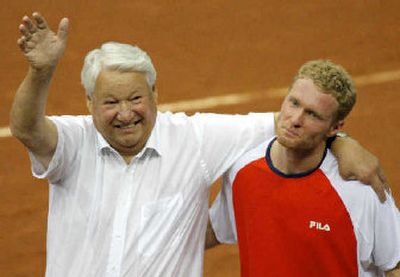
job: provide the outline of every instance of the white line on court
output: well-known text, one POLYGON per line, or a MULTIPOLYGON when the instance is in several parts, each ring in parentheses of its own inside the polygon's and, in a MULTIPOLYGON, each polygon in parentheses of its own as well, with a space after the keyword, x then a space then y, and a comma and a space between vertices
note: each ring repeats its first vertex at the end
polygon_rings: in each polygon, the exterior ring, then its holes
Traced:
MULTIPOLYGON (((158 107, 160 111, 192 111, 206 109, 223 106, 235 105, 257 101, 263 99, 283 97, 287 92, 287 88, 272 88, 263 90, 247 92, 236 93, 190 100, 179 101, 171 103, 159 104, 158 107)), ((352 79, 355 81, 357 87, 360 87, 369 85, 380 84, 388 82, 400 80, 400 70, 396 70, 392 71, 387 71, 357 76, 352 79)), ((0 138, 12 136, 8 127, 0 127, 0 138)))
MULTIPOLYGON (((161 104, 157 107, 162 111, 192 111, 210 108, 240 104, 252 102, 263 99, 279 98, 285 96, 287 92, 287 87, 283 88, 274 88, 256 91, 236 93, 190 100, 179 101, 172 103, 161 104)), ((376 84, 380 84, 388 82, 400 80, 400 70, 396 70, 394 71, 387 71, 353 77, 354 82, 358 88, 364 86, 376 84)))

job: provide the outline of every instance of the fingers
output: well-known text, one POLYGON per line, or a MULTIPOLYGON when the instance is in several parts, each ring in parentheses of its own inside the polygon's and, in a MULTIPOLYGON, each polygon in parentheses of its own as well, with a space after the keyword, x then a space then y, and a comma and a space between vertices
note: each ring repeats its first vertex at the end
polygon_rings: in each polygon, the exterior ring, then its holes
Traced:
POLYGON ((35 11, 32 15, 36 22, 36 24, 37 28, 42 29, 47 29, 48 27, 48 25, 45 19, 40 13, 36 12, 35 11))
POLYGON ((19 30, 20 32, 23 36, 25 40, 29 41, 32 37, 32 36, 36 31, 37 29, 29 18, 30 17, 24 16, 22 20, 22 24, 19 26, 19 30))
POLYGON ((31 21, 27 16, 24 16, 22 20, 22 24, 19 26, 19 30, 22 35, 21 39, 25 42, 31 40, 31 39, 33 35, 36 31, 36 26, 35 28, 31 21))
POLYGON ((26 27, 29 32, 33 33, 37 31, 37 27, 36 27, 28 16, 24 16, 22 20, 23 23, 25 27, 26 27))
POLYGON ((385 191, 389 193, 390 195, 391 193, 391 189, 389 185, 389 183, 385 175, 384 174, 383 169, 380 167, 379 166, 378 173, 379 178, 383 185, 385 191))
POLYGON ((370 172, 372 171, 362 170, 360 171, 358 176, 357 176, 353 174, 349 171, 340 171, 341 176, 346 180, 358 180, 365 184, 370 185, 377 195, 379 199, 382 203, 386 201, 386 195, 385 191, 389 193, 390 195, 390 188, 387 181, 382 169, 378 166, 375 171, 370 172))
POLYGON ((31 19, 25 15, 22 19, 22 23, 19 27, 19 30, 22 35, 17 41, 17 43, 21 50, 26 54, 32 50, 35 46, 38 40, 38 37, 40 37, 42 32, 46 33, 46 31, 50 31, 47 23, 44 17, 38 12, 34 12, 31 19))
POLYGON ((19 30, 22 35, 18 40, 17 43, 21 50, 25 53, 29 52, 30 48, 32 48, 32 43, 30 42, 35 34, 38 30, 39 26, 37 21, 35 19, 36 23, 36 25, 28 16, 24 16, 22 19, 22 23, 23 24, 19 25, 19 30))
POLYGON ((17 41, 17 43, 19 47, 21 50, 21 51, 26 52, 26 42, 24 38, 19 38, 17 41))
POLYGON ((45 20, 39 13, 35 12, 34 12, 32 16, 35 21, 35 24, 28 16, 24 16, 22 19, 22 23, 19 27, 19 29, 21 33, 25 38, 25 39, 29 41, 31 39, 32 35, 36 33, 38 30, 42 30, 48 28, 47 22, 45 20))
POLYGON ((27 23, 29 19, 30 18, 24 17, 24 21, 23 19, 24 24, 21 24, 19 27, 20 33, 23 35, 18 39, 17 43, 21 50, 25 53, 27 53, 29 50, 32 43, 30 41, 35 32, 33 28, 28 26, 27 23))
POLYGON ((65 41, 67 39, 68 35, 69 22, 68 18, 64 18, 60 21, 59 25, 57 35, 60 39, 65 41))
POLYGON ((382 203, 386 201, 385 186, 385 185, 381 180, 379 176, 375 175, 372 179, 371 186, 377 195, 379 199, 382 203))

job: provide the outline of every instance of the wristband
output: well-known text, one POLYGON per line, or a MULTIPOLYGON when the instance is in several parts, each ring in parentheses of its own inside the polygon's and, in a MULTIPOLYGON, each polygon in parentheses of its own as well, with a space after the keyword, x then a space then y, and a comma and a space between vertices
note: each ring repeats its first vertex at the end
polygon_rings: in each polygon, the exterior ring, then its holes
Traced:
POLYGON ((329 137, 327 140, 327 148, 331 149, 332 144, 337 137, 344 138, 348 137, 348 134, 342 131, 338 131, 340 132, 337 132, 335 136, 329 137))

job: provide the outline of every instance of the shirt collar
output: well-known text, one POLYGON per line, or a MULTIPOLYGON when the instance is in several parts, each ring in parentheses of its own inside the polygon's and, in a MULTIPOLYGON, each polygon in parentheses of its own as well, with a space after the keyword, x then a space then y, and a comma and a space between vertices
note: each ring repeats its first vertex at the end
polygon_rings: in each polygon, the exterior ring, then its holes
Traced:
MULTIPOLYGON (((157 112, 156 122, 155 123, 152 131, 144 147, 144 148, 135 156, 139 158, 141 157, 147 152, 152 152, 161 157, 164 152, 160 143, 159 135, 160 129, 159 122, 160 112, 157 112)), ((97 149, 100 154, 104 151, 116 151, 105 139, 103 136, 96 128, 93 123, 93 126, 95 130, 97 138, 97 149)))

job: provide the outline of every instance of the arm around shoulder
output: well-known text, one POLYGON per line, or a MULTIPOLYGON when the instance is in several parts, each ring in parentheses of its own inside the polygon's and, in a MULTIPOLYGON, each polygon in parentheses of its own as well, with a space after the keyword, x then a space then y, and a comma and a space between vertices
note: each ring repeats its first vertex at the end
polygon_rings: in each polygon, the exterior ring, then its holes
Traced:
POLYGON ((378 158, 367 150, 355 140, 349 137, 337 137, 332 144, 332 151, 338 161, 340 174, 346 180, 356 179, 372 187, 382 202, 386 200, 385 192, 390 190, 386 179, 380 166, 378 158))

